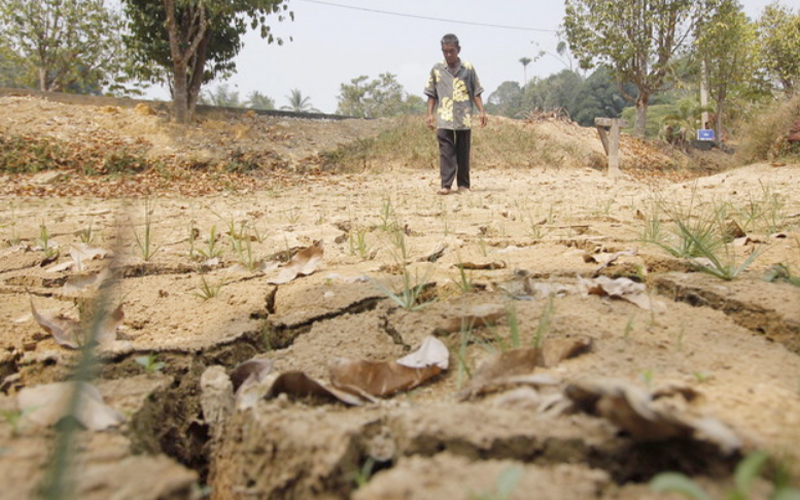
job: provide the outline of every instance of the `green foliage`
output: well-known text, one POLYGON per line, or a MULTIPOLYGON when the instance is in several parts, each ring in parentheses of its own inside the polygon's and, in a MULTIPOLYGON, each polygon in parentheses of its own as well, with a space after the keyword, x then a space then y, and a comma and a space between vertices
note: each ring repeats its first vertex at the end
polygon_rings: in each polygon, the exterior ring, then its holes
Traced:
POLYGON ((275 103, 273 99, 262 93, 258 91, 252 91, 248 96, 244 106, 257 110, 271 110, 275 109, 275 103))
POLYGON ((363 75, 353 79, 350 84, 341 84, 338 98, 338 106, 337 113, 345 115, 366 118, 374 118, 395 116, 403 114, 422 114, 425 110, 425 102, 417 96, 408 95, 392 73, 383 73, 376 79, 368 81, 369 76, 363 75))
POLYGON ((163 362, 156 361, 156 357, 154 353, 150 353, 150 354, 134 358, 134 361, 141 366, 142 366, 147 374, 153 374, 161 371, 165 368, 166 364, 163 362))
POLYGON ((122 20, 118 13, 106 8, 103 0, 4 0, 0 5, 0 24, 3 28, 3 38, 9 50, 3 55, 10 58, 27 73, 37 75, 39 89, 43 91, 99 91, 99 86, 111 86, 121 67, 123 55, 120 35, 122 20))
POLYGON ((145 199, 144 204, 144 232, 140 236, 139 232, 134 229, 134 236, 135 244, 139 251, 141 258, 145 261, 149 261, 158 250, 159 248, 155 246, 152 240, 152 216, 154 209, 152 202, 148 199, 145 199))
POLYGON ((651 95, 664 90, 671 82, 669 78, 673 69, 674 58, 683 47, 693 30, 694 24, 700 14, 707 12, 713 0, 654 2, 635 0, 621 3, 613 0, 566 0, 565 32, 572 51, 585 69, 591 67, 597 62, 605 63, 611 68, 614 80, 618 82, 630 82, 636 86, 637 94, 633 95, 623 90, 622 95, 630 102, 636 104, 637 112, 635 131, 637 135, 644 135, 648 105, 651 95))
POLYGON ((283 110, 298 112, 318 113, 319 112, 311 103, 310 97, 302 95, 302 92, 296 88, 291 90, 290 95, 285 97, 289 103, 289 104, 280 108, 283 110))
POLYGON ((197 288, 197 291, 193 293, 195 296, 200 298, 205 301, 218 296, 221 289, 224 285, 224 281, 222 279, 216 283, 212 284, 203 276, 200 284, 197 288))
POLYGON ((523 91, 518 82, 512 81, 505 81, 495 91, 491 93, 486 101, 485 106, 487 113, 505 116, 511 118, 518 118, 524 115, 522 108, 522 101, 523 91))
POLYGON ((760 58, 770 78, 774 80, 785 93, 790 96, 797 92, 800 82, 800 10, 794 14, 791 9, 782 5, 775 1, 766 7, 757 25, 759 39, 761 47, 760 58))
POLYGON ((716 8, 707 19, 703 19, 698 26, 698 36, 695 44, 698 58, 704 66, 709 95, 716 101, 716 123, 712 125, 716 131, 717 142, 721 141, 723 130, 723 120, 729 93, 742 93, 746 87, 752 84, 756 72, 757 60, 755 38, 755 28, 743 11, 740 3, 736 0, 721 0, 716 8))
MULTIPOLYGON (((770 461, 770 456, 763 452, 755 452, 744 458, 737 466, 734 472, 734 489, 727 491, 725 495, 726 500, 749 500, 754 479, 759 477, 763 469, 770 461)), ((655 476, 649 483, 650 489, 656 492, 672 492, 680 494, 687 498, 698 500, 711 500, 710 496, 692 479, 684 474, 673 472, 664 472, 655 476)), ((773 479, 773 490, 769 500, 800 500, 800 491, 787 485, 781 476, 777 473, 773 479)))
POLYGON ((128 20, 129 34, 123 38, 129 50, 130 64, 129 71, 135 76, 154 83, 169 83, 173 94, 175 120, 184 124, 191 119, 202 85, 218 77, 228 76, 235 71, 235 58, 242 46, 241 38, 249 29, 259 29, 260 35, 269 43, 276 42, 282 45, 282 39, 274 37, 267 22, 268 16, 276 14, 279 21, 293 17, 285 0, 240 0, 234 1, 210 0, 122 0, 128 20))
POLYGON ((198 99, 199 104, 223 107, 238 108, 243 106, 239 99, 239 92, 231 90, 227 84, 220 84, 212 91, 210 90, 202 93, 198 99))

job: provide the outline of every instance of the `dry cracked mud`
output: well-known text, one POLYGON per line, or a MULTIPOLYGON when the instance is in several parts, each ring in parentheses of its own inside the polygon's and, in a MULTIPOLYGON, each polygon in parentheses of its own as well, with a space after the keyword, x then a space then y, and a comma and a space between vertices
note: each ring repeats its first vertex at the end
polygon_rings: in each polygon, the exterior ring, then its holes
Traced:
MULTIPOLYGON (((31 315, 31 299, 38 310, 78 318, 86 292, 66 286, 78 272, 58 269, 84 235, 92 247, 113 250, 115 257, 89 261, 83 275, 112 265, 113 284, 101 289, 113 304, 123 303, 125 315, 118 340, 102 347, 96 382, 108 405, 125 414, 125 424, 103 432, 80 431, 71 476, 80 498, 181 499, 185 498, 410 499, 496 496, 508 471, 520 471, 508 498, 672 499, 649 490, 646 483, 659 471, 683 471, 716 497, 732 486, 732 469, 749 451, 767 450, 789 469, 796 487, 800 473, 800 363, 800 288, 782 279, 764 280, 781 263, 791 276, 800 275, 800 200, 796 195, 800 165, 741 167, 684 184, 654 180, 647 186, 625 175, 612 179, 592 168, 475 168, 471 193, 435 196, 439 176, 433 171, 395 168, 388 172, 338 175, 269 191, 186 198, 173 195, 126 201, 90 198, 4 196, 0 201, 4 245, 0 252, 0 345, 0 409, 0 478, 10 499, 32 495, 46 471, 55 432, 12 417, 19 389, 69 378, 79 356, 47 336, 31 315), (200 376, 216 364, 228 371, 249 358, 271 359, 277 372, 298 370, 324 382, 334 359, 395 360, 418 347, 428 335, 436 335, 450 348, 450 368, 421 386, 359 407, 282 395, 230 415, 216 436, 201 409, 200 376), (677 386, 692 397, 674 404, 694 414, 717 419, 741 441, 732 451, 698 435, 655 441, 640 438, 597 411, 579 411, 564 398, 566 386, 584 381, 612 380, 651 392, 677 386), (756 251, 750 265, 730 282, 697 271, 697 264, 641 241, 658 200, 674 207, 726 207, 731 216, 759 207, 769 214, 751 217, 746 240, 727 246, 739 264, 756 251), (542 339, 590 339, 591 351, 535 370, 548 384, 507 384, 465 401, 461 395, 481 366, 498 353, 512 348, 518 331, 520 345, 529 346, 542 339), (581 279, 598 275, 644 283, 652 311, 618 298, 575 292, 581 279), (325 255, 314 272, 283 284, 269 284, 277 271, 270 265, 322 239, 325 255), (458 322, 486 304, 505 313, 493 322, 458 322), (164 366, 149 373, 135 358, 151 354, 164 366), (59 256, 53 261, 42 248, 42 226, 59 256), (140 241, 149 229, 152 255, 144 261, 140 241), (410 308, 395 294, 420 291, 410 308), (545 298, 541 290, 561 290, 545 298)), ((770 482, 760 479, 751 498, 768 498, 770 482)), ((674 220, 663 215, 665 232, 674 220)))

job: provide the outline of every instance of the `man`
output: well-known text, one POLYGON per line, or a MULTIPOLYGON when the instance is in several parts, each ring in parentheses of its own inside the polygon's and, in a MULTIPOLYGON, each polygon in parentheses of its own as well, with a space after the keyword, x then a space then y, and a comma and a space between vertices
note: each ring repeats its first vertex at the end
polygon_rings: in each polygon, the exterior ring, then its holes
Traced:
POLYGON ((446 34, 441 41, 441 47, 445 60, 433 66, 424 92, 428 97, 426 122, 430 130, 436 128, 440 152, 441 189, 437 193, 444 195, 449 194, 455 178, 459 192, 469 191, 470 187, 469 165, 471 129, 473 122, 473 104, 478 109, 480 127, 486 126, 488 120, 484 110, 481 96, 483 89, 473 65, 459 59, 460 47, 458 38, 452 34, 446 34))

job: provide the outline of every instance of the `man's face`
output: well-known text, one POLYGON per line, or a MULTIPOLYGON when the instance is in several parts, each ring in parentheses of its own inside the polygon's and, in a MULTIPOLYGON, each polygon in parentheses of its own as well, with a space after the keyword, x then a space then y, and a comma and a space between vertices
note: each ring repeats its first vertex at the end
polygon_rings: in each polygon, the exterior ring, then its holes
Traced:
POLYGON ((455 65, 458 61, 458 56, 460 52, 460 48, 454 44, 442 44, 442 52, 448 65, 455 65))

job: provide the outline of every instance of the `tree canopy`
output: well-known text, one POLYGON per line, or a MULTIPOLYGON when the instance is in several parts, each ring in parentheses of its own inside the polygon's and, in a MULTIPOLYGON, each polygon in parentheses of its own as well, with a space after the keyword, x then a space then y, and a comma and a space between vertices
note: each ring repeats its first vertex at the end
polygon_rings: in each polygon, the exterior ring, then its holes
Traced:
POLYGON ((776 1, 766 7, 758 23, 758 32, 761 45, 761 58, 768 76, 777 83, 787 96, 793 95, 800 87, 800 11, 793 13, 789 8, 782 6, 776 1))
POLYGON ((279 21, 287 17, 294 19, 285 0, 123 0, 129 21, 130 34, 125 39, 132 56, 132 74, 151 82, 168 83, 172 94, 176 121, 184 123, 191 119, 202 85, 218 76, 225 77, 235 71, 234 58, 242 47, 241 37, 250 29, 259 29, 262 37, 269 43, 283 41, 273 35, 267 20, 269 15, 276 15, 279 21))
POLYGON ((11 73, 17 84, 35 81, 38 88, 43 91, 85 91, 111 85, 119 70, 122 54, 120 32, 122 25, 121 16, 104 6, 104 0, 4 0, 0 5, 0 20, 5 46, 2 56, 6 66, 15 66, 11 73))
POLYGON ((611 70, 614 78, 620 85, 620 93, 630 102, 636 104, 637 114, 634 130, 637 135, 644 135, 647 109, 651 95, 666 89, 670 83, 670 75, 674 58, 691 40, 695 24, 702 14, 710 12, 715 0, 630 0, 626 2, 611 0, 566 0, 565 32, 571 49, 583 68, 590 68, 597 62, 607 64, 611 70), (637 90, 635 94, 629 93, 622 85, 627 82, 633 83, 637 90))
POLYGON ((383 73, 376 79, 369 81, 369 77, 365 75, 352 79, 350 84, 341 84, 337 112, 346 115, 367 118, 373 118, 393 116, 403 114, 424 114, 425 104, 421 97, 407 94, 394 75, 390 73, 383 73))

